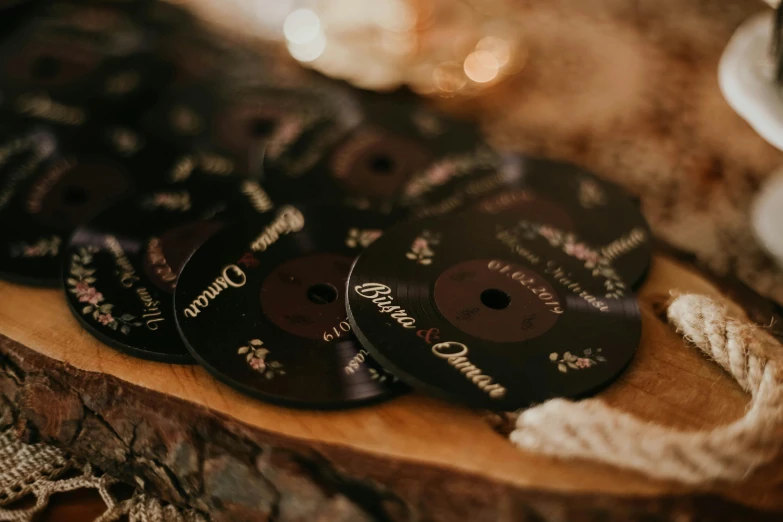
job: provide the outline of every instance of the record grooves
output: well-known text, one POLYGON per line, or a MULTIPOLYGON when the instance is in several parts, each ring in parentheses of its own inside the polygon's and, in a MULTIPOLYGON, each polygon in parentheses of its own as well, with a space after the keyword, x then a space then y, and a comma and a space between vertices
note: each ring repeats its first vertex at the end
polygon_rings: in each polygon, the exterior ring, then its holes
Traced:
POLYGON ((475 214, 415 221, 392 228, 357 258, 348 281, 348 317, 363 347, 402 380, 440 396, 482 408, 512 410, 555 397, 579 397, 597 391, 619 375, 634 355, 641 333, 637 301, 616 285, 624 286, 610 267, 604 266, 598 275, 574 254, 582 245, 564 244, 555 247, 533 228, 509 227, 475 214))
POLYGON ((194 254, 180 276, 175 295, 177 323, 188 348, 197 361, 218 379, 250 395, 289 406, 319 408, 339 408, 381 400, 399 394, 405 387, 369 357, 356 340, 346 319, 344 289, 351 263, 359 251, 376 239, 389 222, 389 218, 373 212, 331 206, 303 208, 284 206, 274 213, 219 232, 194 254))
POLYGON ((0 205, 0 278, 29 285, 62 286, 70 309, 85 330, 113 348, 135 357, 170 363, 200 363, 217 379, 248 395, 289 406, 327 409, 357 406, 395 397, 412 385, 444 398, 483 408, 514 409, 555 397, 580 397, 596 391, 618 377, 632 357, 639 340, 639 316, 632 290, 643 281, 652 254, 652 236, 640 210, 619 188, 575 166, 500 152, 487 144, 477 126, 440 113, 407 90, 383 95, 362 91, 281 60, 276 51, 262 46, 245 47, 208 33, 189 10, 159 2, 17 4, 0 0, 7 33, 0 46, 0 205))
POLYGON ((129 198, 96 216, 90 222, 76 230, 66 250, 63 271, 63 283, 71 310, 89 332, 111 346, 129 354, 162 362, 191 363, 192 359, 185 348, 176 328, 173 311, 173 295, 178 276, 188 258, 204 241, 227 223, 240 222, 248 216, 267 210, 250 196, 256 196, 263 190, 255 183, 255 191, 247 190, 252 181, 235 179, 207 180, 196 176, 185 183, 175 184, 129 198))

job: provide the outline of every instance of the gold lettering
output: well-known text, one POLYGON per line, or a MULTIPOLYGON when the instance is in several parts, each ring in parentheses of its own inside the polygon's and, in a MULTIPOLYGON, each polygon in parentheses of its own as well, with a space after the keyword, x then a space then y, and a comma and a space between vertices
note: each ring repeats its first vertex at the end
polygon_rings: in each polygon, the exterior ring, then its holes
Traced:
POLYGON ((218 279, 218 283, 224 282, 229 285, 235 288, 241 287, 245 285, 247 280, 245 273, 236 265, 229 265, 222 271, 223 277, 218 279), (234 281, 228 274, 232 273, 237 276, 239 276, 238 280, 234 281))
POLYGON ((409 317, 406 310, 402 309, 398 306, 389 306, 393 301, 393 297, 382 297, 390 294, 391 290, 388 286, 377 283, 367 283, 353 287, 354 291, 360 296, 371 300, 378 308, 379 312, 383 313, 387 313, 403 327, 408 329, 415 328, 415 318, 409 317))
POLYGON ((229 287, 236 288, 244 286, 247 281, 247 276, 238 265, 228 265, 222 270, 221 275, 208 285, 205 290, 188 305, 184 309, 183 313, 185 317, 192 318, 196 317, 202 309, 207 308, 212 300, 218 297, 221 292, 229 287))
POLYGON ((17 103, 18 108, 22 113, 69 125, 80 125, 85 121, 86 115, 82 109, 75 107, 71 107, 52 101, 48 96, 44 95, 29 94, 21 97, 17 103))
POLYGON ((601 256, 610 261, 615 259, 639 247, 647 238, 647 234, 646 230, 636 227, 627 234, 610 243, 601 249, 601 256))
POLYGON ((569 279, 570 273, 567 274, 563 268, 553 261, 549 261, 546 266, 545 273, 552 275, 558 283, 562 285, 589 304, 602 312, 609 312, 609 309, 605 302, 597 298, 588 291, 582 288, 579 283, 569 279))
POLYGON ((145 313, 141 317, 145 319, 145 326, 152 331, 157 331, 159 327, 158 323, 164 321, 165 318, 159 308, 160 302, 157 300, 153 299, 148 290, 144 287, 140 287, 135 290, 145 309, 145 313))
POLYGON ((493 380, 490 376, 485 375, 482 370, 469 361, 468 356, 469 350, 467 346, 458 342, 441 342, 432 346, 432 352, 438 357, 444 359, 462 374, 482 391, 494 399, 499 399, 504 397, 507 391, 504 387, 496 383, 492 384, 493 380))
POLYGON ((262 213, 269 211, 273 208, 272 202, 268 195, 258 183, 253 181, 245 181, 242 185, 241 190, 246 195, 257 212, 262 213))
POLYGON ((288 206, 284 206, 279 212, 275 219, 256 239, 249 247, 254 251, 263 252, 278 240, 280 236, 299 231, 303 228, 305 220, 300 211, 294 207, 288 206))

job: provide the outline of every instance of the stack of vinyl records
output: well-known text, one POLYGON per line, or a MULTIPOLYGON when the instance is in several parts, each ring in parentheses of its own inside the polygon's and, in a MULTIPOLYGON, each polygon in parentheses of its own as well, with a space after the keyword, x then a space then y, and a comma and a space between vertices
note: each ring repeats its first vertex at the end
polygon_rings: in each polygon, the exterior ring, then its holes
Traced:
POLYGON ((575 166, 493 150, 473 124, 448 118, 409 93, 374 94, 349 87, 215 37, 182 10, 159 1, 105 2, 2 3, 0 64, 0 277, 19 284, 59 287, 80 326, 110 347, 136 357, 174 364, 199 364, 226 384, 256 398, 295 407, 342 408, 390 399, 413 388, 475 407, 509 411, 554 397, 582 397, 611 383, 632 360, 642 331, 634 290, 643 279, 651 259, 651 234, 638 206, 617 187, 575 166))

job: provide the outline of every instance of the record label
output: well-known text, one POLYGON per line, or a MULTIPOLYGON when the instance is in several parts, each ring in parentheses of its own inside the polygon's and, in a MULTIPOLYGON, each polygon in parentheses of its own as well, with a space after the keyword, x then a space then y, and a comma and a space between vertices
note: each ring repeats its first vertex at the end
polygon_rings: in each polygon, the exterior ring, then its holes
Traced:
POLYGON ((359 252, 378 238, 389 222, 387 217, 372 212, 328 206, 312 208, 285 206, 272 214, 223 230, 206 242, 187 263, 180 277, 175 294, 176 322, 189 349, 198 362, 218 379, 239 390, 262 399, 294 406, 316 408, 340 408, 388 398, 406 388, 368 356, 353 335, 345 312, 345 286, 352 261, 359 252))
MULTIPOLYGON (((63 280, 69 305, 75 316, 88 331, 107 344, 128 354, 147 359, 175 363, 191 363, 192 359, 182 342, 175 324, 173 301, 178 276, 190 255, 226 223, 240 220, 259 211, 249 195, 264 190, 253 181, 229 179, 217 181, 191 178, 190 182, 177 184, 151 192, 144 192, 107 209, 76 230, 66 252, 63 280), (247 184, 255 184, 255 192, 247 190, 247 184)), ((260 207, 261 212, 272 208, 260 207)))
POLYGON ((542 335, 556 325, 561 307, 557 291, 546 280, 522 264, 504 263, 490 259, 480 259, 458 263, 443 272, 434 283, 433 295, 436 305, 446 319, 454 326, 477 338, 497 342, 519 342, 542 335), (531 299, 529 294, 535 295, 539 299, 531 299), (480 303, 475 302, 475 296, 479 296, 480 303), (510 279, 518 284, 508 283, 510 279))
POLYGON ((355 333, 368 352, 403 381, 440 396, 482 408, 512 410, 555 397, 580 397, 595 392, 617 378, 633 357, 640 339, 641 325, 636 300, 626 293, 612 267, 589 268, 584 258, 587 246, 574 241, 554 246, 532 227, 500 224, 488 216, 462 214, 409 222, 393 227, 358 257, 348 281, 348 315, 355 333))

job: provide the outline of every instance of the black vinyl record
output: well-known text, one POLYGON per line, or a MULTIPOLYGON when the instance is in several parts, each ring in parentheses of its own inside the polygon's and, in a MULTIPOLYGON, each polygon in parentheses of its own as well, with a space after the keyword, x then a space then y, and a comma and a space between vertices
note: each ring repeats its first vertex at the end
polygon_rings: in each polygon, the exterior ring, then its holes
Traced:
POLYGON ((107 209, 75 231, 64 256, 63 281, 68 304, 85 329, 110 346, 137 357, 172 363, 193 363, 178 333, 174 316, 173 296, 178 276, 187 259, 209 237, 227 223, 270 211, 273 206, 262 188, 255 181, 232 179, 208 180, 191 178, 189 182, 174 184, 154 191, 141 193, 107 209))
POLYGON ((477 211, 494 216, 499 221, 527 220, 550 225, 559 232, 574 233, 604 258, 611 263, 626 283, 636 287, 643 281, 652 259, 653 241, 650 229, 638 205, 618 186, 602 179, 574 165, 542 159, 521 157, 519 165, 520 173, 516 182, 482 199, 472 207, 477 211))
POLYGON ((391 213, 396 211, 405 214, 421 194, 449 185, 453 178, 465 173, 462 165, 475 162, 475 158, 484 154, 495 154, 484 144, 475 125, 454 120, 436 112, 419 100, 401 93, 383 96, 360 93, 355 96, 360 108, 360 122, 348 132, 327 141, 313 139, 311 134, 303 134, 302 139, 288 143, 278 152, 266 150, 264 161, 264 179, 272 197, 287 201, 333 203, 391 213), (292 168, 286 157, 297 157, 289 151, 315 159, 309 168, 292 168))
POLYGON ((148 143, 142 136, 127 127, 112 127, 84 129, 76 135, 46 127, 36 127, 17 134, 35 146, 0 171, 0 278, 33 285, 58 286, 61 281, 62 253, 72 232, 102 210, 137 189, 147 189, 169 183, 175 175, 186 175, 178 167, 177 153, 148 143))
POLYGON ((175 295, 177 324, 189 349, 198 362, 218 379, 243 392, 266 400, 291 406, 315 408, 340 408, 389 398, 406 388, 369 357, 352 334, 346 318, 344 289, 351 263, 359 252, 378 237, 389 223, 389 219, 376 213, 338 207, 300 208, 288 205, 273 214, 222 230, 205 243, 189 260, 180 276, 175 295))
POLYGON ((0 43, 0 109, 28 119, 76 128, 95 119, 135 117, 138 109, 157 95, 168 79, 168 68, 154 55, 147 30, 121 10, 106 6, 84 6, 55 4, 44 9, 0 43))
POLYGON ((302 136, 307 136, 305 142, 322 143, 334 139, 355 123, 350 101, 339 96, 339 91, 322 87, 319 81, 305 88, 300 88, 266 82, 262 79, 243 81, 230 79, 220 83, 204 81, 176 89, 158 103, 145 117, 145 126, 159 138, 179 145, 200 154, 222 159, 231 163, 240 174, 254 174, 261 171, 264 154, 281 159, 289 170, 301 169, 312 161, 305 150, 298 149, 302 136))
POLYGON ((473 406, 510 411, 555 397, 580 397, 594 392, 616 379, 632 358, 640 341, 641 323, 635 298, 616 286, 620 279, 609 266, 597 272, 584 267, 580 256, 586 245, 568 243, 555 247, 533 228, 504 225, 482 215, 460 214, 408 222, 392 228, 358 257, 348 280, 347 299, 349 320, 364 348, 388 369, 405 382, 435 394, 473 406))

